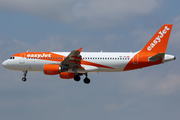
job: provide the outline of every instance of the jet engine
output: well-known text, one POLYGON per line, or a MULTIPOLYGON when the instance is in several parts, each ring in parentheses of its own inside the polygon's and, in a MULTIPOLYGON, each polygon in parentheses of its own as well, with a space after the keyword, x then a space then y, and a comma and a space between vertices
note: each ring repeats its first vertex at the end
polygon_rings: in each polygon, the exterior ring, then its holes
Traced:
POLYGON ((60 65, 52 64, 48 64, 44 65, 44 74, 49 75, 56 75, 60 74, 61 70, 61 69, 60 65))
POLYGON ((48 64, 44 65, 44 74, 49 75, 56 75, 60 74, 60 78, 65 79, 70 79, 74 78, 75 73, 73 73, 63 72, 63 71, 60 65, 52 64, 48 64))
POLYGON ((65 79, 73 79, 75 74, 75 73, 62 72, 60 74, 60 78, 65 79))

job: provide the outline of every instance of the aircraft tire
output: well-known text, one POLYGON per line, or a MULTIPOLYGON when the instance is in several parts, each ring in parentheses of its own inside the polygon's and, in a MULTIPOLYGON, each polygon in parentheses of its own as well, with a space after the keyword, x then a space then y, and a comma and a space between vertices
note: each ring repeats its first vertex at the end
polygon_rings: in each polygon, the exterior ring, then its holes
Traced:
POLYGON ((84 81, 85 84, 89 84, 90 83, 90 79, 89 78, 85 78, 84 81))
POLYGON ((75 81, 80 81, 80 76, 79 75, 75 75, 74 78, 75 81))
POLYGON ((27 80, 24 76, 22 79, 23 83, 24 82, 27 80))

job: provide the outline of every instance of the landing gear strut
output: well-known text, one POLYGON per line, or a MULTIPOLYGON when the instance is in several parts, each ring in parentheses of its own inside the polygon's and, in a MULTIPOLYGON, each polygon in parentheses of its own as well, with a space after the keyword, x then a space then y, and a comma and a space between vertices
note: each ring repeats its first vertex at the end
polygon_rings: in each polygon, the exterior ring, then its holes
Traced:
POLYGON ((24 75, 23 73, 24 78, 23 76, 22 80, 24 83, 27 79, 26 80, 27 72, 28 71, 23 71, 24 75))

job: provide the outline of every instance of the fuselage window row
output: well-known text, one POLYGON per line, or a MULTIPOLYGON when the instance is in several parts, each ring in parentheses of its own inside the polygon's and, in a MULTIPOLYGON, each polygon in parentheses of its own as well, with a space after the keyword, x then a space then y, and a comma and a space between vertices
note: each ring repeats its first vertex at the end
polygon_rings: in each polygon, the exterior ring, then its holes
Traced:
POLYGON ((118 58, 111 58, 107 57, 109 58, 99 57, 85 57, 82 59, 86 60, 84 59, 91 59, 95 60, 93 59, 98 60, 103 60, 101 59, 106 60, 129 60, 129 58, 120 58, 122 57, 118 58))
POLYGON ((40 58, 36 57, 28 57, 25 59, 62 59, 62 57, 38 57, 40 58))
MULTIPOLYGON (((115 58, 107 57, 109 58, 105 57, 106 58, 102 57, 85 57, 82 59, 87 60, 85 59, 99 60, 129 60, 129 58, 124 57, 126 58, 119 57, 121 58, 115 58)), ((28 57, 25 59, 56 59, 56 60, 58 59, 62 59, 62 57, 39 57, 41 58, 35 57, 28 57)), ((12 59, 14 59, 14 57, 9 58, 12 59)))

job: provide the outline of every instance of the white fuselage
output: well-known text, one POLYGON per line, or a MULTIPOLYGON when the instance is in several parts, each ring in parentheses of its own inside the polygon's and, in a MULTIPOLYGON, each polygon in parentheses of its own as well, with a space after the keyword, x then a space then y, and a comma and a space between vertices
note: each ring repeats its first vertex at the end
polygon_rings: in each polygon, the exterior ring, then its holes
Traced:
MULTIPOLYGON (((125 67, 128 63, 135 55, 137 53, 131 53, 113 52, 81 52, 82 59, 85 61, 91 62, 97 64, 107 66, 113 68, 115 69, 113 69, 107 68, 96 65, 83 65, 82 63, 82 68, 83 66, 85 70, 79 70, 77 71, 81 73, 90 72, 114 72, 123 71, 125 67)), ((44 68, 43 68, 45 64, 60 64, 61 62, 51 60, 54 58, 46 59, 47 60, 39 59, 35 58, 31 59, 24 57, 14 57, 14 59, 9 59, 3 62, 3 66, 6 66, 7 69, 15 70, 20 71, 43 71, 44 68)), ((70 53, 68 52, 51 52, 60 55, 66 56, 70 53)), ((72 72, 71 68, 70 70, 69 68, 68 72, 72 72)), ((138 62, 137 60, 136 62, 138 62)))

